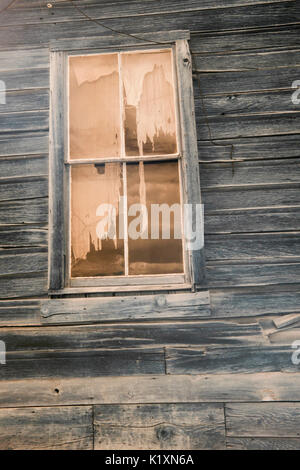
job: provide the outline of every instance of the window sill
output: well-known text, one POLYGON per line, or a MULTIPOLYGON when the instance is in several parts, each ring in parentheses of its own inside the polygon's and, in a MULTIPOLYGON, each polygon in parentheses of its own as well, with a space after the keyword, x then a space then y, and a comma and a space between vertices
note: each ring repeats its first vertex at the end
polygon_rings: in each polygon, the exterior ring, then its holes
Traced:
MULTIPOLYGON (((154 294, 123 296, 97 297, 83 298, 53 298, 41 302, 41 320, 43 324, 73 324, 111 322, 120 321, 136 321, 145 320, 149 321, 164 320, 173 320, 194 319, 211 316, 209 290, 194 293, 190 292, 166 294, 162 292, 154 294)), ((166 286, 166 290, 174 290, 174 286, 166 286)))

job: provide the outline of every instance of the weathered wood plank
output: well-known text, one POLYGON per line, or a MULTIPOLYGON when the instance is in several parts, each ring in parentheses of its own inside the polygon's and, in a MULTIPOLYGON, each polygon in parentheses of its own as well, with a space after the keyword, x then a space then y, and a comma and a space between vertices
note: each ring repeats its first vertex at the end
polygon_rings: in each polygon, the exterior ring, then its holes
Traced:
POLYGON ((47 294, 47 272, 39 273, 38 276, 29 274, 25 276, 15 277, 2 277, 0 280, 0 298, 4 299, 8 298, 33 297, 45 295, 47 294))
MULTIPOLYGON (((269 335, 269 339, 272 344, 290 345, 291 346, 294 341, 299 341, 300 339, 300 330, 299 325, 296 325, 296 326, 280 331, 270 334, 269 335)), ((293 352, 296 350, 294 349, 291 351, 293 352)), ((299 311, 297 310, 295 309, 295 311, 299 311)))
MULTIPOLYGON (((300 14, 298 2, 280 1, 282 2, 257 5, 236 6, 232 8, 225 8, 204 10, 199 14, 195 14, 195 11, 189 11, 176 14, 172 12, 161 14, 161 8, 157 14, 142 15, 134 16, 134 21, 129 21, 130 15, 122 18, 105 18, 105 25, 119 31, 136 34, 144 32, 183 29, 189 29, 193 31, 210 31, 265 27, 275 25, 283 25, 298 23, 300 14)), ((80 20, 80 26, 78 20, 67 22, 56 22, 55 27, 50 22, 34 25, 16 25, 12 28, 4 24, 0 31, 0 42, 2 50, 22 44, 26 47, 33 45, 46 45, 52 39, 78 37, 78 27, 79 25, 81 37, 96 36, 102 33, 107 34, 107 29, 86 20, 80 20)), ((144 10, 144 1, 142 5, 144 10)))
POLYGON ((175 349, 171 348, 166 348, 166 370, 168 374, 225 374, 271 372, 281 371, 298 372, 298 366, 292 364, 291 359, 292 351, 290 347, 276 346, 272 347, 268 346, 251 347, 217 348, 189 349, 179 348, 175 349))
POLYGON ((0 182, 2 178, 22 177, 48 175, 48 155, 38 155, 36 156, 26 156, 28 157, 20 156, 21 157, 0 158, 0 182))
POLYGON ((210 142, 198 142, 199 155, 200 161, 205 162, 230 161, 231 145, 232 143, 234 147, 233 158, 239 160, 251 160, 282 159, 296 157, 300 156, 300 135, 282 135, 280 136, 261 137, 253 136, 252 138, 242 139, 219 140, 215 140, 217 145, 214 145, 210 142))
MULTIPOLYGON (((90 2, 79 2, 79 6, 84 7, 83 11, 91 17, 104 20, 123 17, 133 16, 161 14, 172 12, 174 15, 181 14, 188 11, 192 11, 196 14, 205 10, 221 8, 231 8, 241 6, 240 0, 231 0, 228 2, 219 0, 212 3, 210 0, 202 0, 201 4, 196 0, 187 0, 184 5, 178 0, 165 0, 162 2, 151 0, 136 2, 121 2, 118 0, 117 8, 109 2, 101 2, 101 6, 96 3, 90 4, 90 2)), ((8 9, 3 14, 2 24, 7 25, 39 24, 43 22, 51 23, 73 21, 77 19, 82 20, 84 16, 76 9, 67 3, 62 2, 59 5, 55 4, 54 8, 48 9, 45 4, 44 9, 40 5, 35 8, 28 7, 23 9, 8 9)), ((281 0, 244 0, 243 5, 263 4, 276 3, 281 0)))
POLYGON ((7 347, 6 358, 6 365, 0 369, 0 381, 29 379, 47 377, 47 378, 64 377, 77 377, 119 376, 144 375, 149 374, 156 375, 165 374, 165 369, 164 353, 163 349, 148 350, 144 349, 140 350, 128 350, 124 349, 117 351, 94 350, 90 351, 56 351, 30 352, 11 353, 9 350, 10 344, 6 343, 7 347))
POLYGON ((14 178, 14 177, 1 180, 0 191, 0 200, 1 202, 13 200, 17 200, 21 197, 25 199, 43 198, 48 196, 48 178, 40 176, 33 176, 29 177, 19 178, 14 178))
POLYGON ((27 132, 29 133, 9 134, 0 134, 0 156, 22 155, 35 154, 41 154, 48 152, 49 141, 48 143, 49 137, 48 132, 39 132, 33 133, 27 132))
MULTIPOLYGON (((221 260, 251 260, 255 258, 267 261, 286 260, 291 260, 300 261, 300 232, 282 233, 268 233, 246 234, 225 234, 207 235, 205 241, 206 261, 221 260)), ((0 238, 1 240, 1 231, 0 238)))
POLYGON ((246 438, 226 437, 226 448, 230 450, 300 450, 300 438, 284 438, 280 437, 266 438, 246 438))
POLYGON ((243 233, 260 232, 285 231, 288 226, 289 231, 298 231, 300 228, 300 212, 298 207, 289 207, 288 206, 281 208, 275 207, 226 211, 207 212, 205 219, 205 234, 218 233, 243 233))
POLYGON ((5 113, 20 112, 31 111, 45 109, 49 109, 49 91, 46 89, 35 89, 33 90, 28 90, 8 91, 6 94, 6 101, 4 109, 5 113))
MULTIPOLYGON (((273 207, 296 206, 300 204, 300 183, 290 183, 292 184, 272 185, 263 185, 235 186, 219 187, 215 189, 204 188, 202 192, 202 197, 204 205, 204 212, 209 213, 213 211, 229 211, 235 209, 248 209, 273 207)), ((294 228, 288 225, 284 228, 291 230, 294 228)))
POLYGON ((276 184, 280 184, 296 182, 300 182, 300 158, 274 160, 243 162, 234 162, 234 172, 232 172, 232 163, 200 163, 200 175, 202 184, 202 188, 214 188, 231 185, 245 185, 276 184))
POLYGON ((266 291, 262 291, 257 287, 249 291, 242 289, 234 291, 219 291, 221 290, 211 291, 211 300, 212 316, 221 318, 236 317, 253 316, 271 314, 283 314, 300 312, 300 293, 296 291, 289 292, 287 288, 282 289, 277 286, 276 288, 270 288, 266 291))
POLYGON ((281 317, 279 317, 273 320, 274 323, 277 329, 280 329, 291 325, 292 324, 299 322, 300 322, 300 315, 298 314, 293 314, 289 315, 285 315, 281 317))
POLYGON ((251 286, 279 284, 296 284, 300 282, 300 263, 296 263, 292 262, 288 263, 269 264, 261 262, 254 265, 255 260, 251 260, 251 264, 233 264, 234 262, 227 264, 208 264, 206 267, 206 278, 207 284, 210 288, 215 287, 219 288, 224 287, 251 286))
POLYGON ((225 429, 223 408, 221 404, 156 404, 151 405, 101 405, 95 406, 94 420, 95 428, 95 450, 116 449, 126 450, 141 449, 145 450, 158 449, 183 449, 187 450, 196 449, 225 449, 225 429))
POLYGON ((210 316, 210 300, 208 291, 195 293, 161 295, 150 295, 123 297, 115 297, 75 299, 53 299, 42 302, 41 309, 42 323, 73 323, 123 320, 168 319, 173 318, 180 319, 187 318, 187 319, 210 316))
MULTIPOLYGON (((23 69, 27 69, 38 68, 38 69, 49 68, 49 50, 46 48, 39 48, 35 49, 31 48, 29 49, 2 51, 0 53, 0 66, 1 76, 4 71, 20 70, 18 71, 23 74, 23 69)), ((34 75, 34 70, 30 72, 34 75)), ((11 88, 8 82, 7 86, 11 88)), ((1 19, 2 21, 2 14, 1 19)))
POLYGON ((47 246, 48 240, 48 232, 45 228, 37 226, 32 226, 28 228, 21 225, 17 226, 0 226, 0 248, 7 247, 34 246, 47 246))
MULTIPOLYGON (((282 113, 299 110, 299 105, 291 101, 292 89, 286 90, 272 90, 259 92, 241 93, 207 96, 203 96, 203 101, 198 97, 195 98, 195 105, 196 119, 199 124, 205 108, 206 115, 211 116, 221 116, 251 114, 282 113)), ((195 84, 195 91, 198 92, 195 84)), ((290 82, 287 86, 291 86, 290 82)), ((260 118, 263 119, 264 115, 260 118)))
POLYGON ((46 327, 42 329, 31 328, 17 329, 10 328, 2 330, 2 337, 10 351, 25 351, 57 349, 64 350, 77 349, 78 351, 86 349, 120 349, 157 348, 169 345, 178 346, 196 345, 225 346, 258 345, 264 343, 261 327, 257 322, 242 324, 232 321, 203 321, 196 322, 156 323, 138 324, 129 324, 78 326, 46 327))
POLYGON ((0 408, 17 406, 43 406, 89 404, 110 404, 185 403, 248 402, 271 401, 283 401, 300 402, 300 373, 292 373, 272 372, 274 373, 235 374, 234 381, 231 374, 217 375, 212 374, 195 376, 191 375, 172 375, 150 376, 131 377, 111 377, 63 379, 57 377, 52 379, 42 378, 29 380, 9 381, 2 381, 0 389, 0 408))
POLYGON ((274 26, 269 30, 261 30, 227 31, 221 31, 209 33, 193 33, 191 37, 191 48, 193 52, 198 53, 223 52, 229 52, 256 49, 285 49, 295 47, 300 47, 299 25, 288 25, 280 27, 274 26))
POLYGON ((36 325, 40 325, 40 302, 32 300, 28 301, 24 300, 19 301, 0 301, 0 326, 13 326, 36 325))
MULTIPOLYGON (((204 95, 208 94, 212 95, 217 94, 234 94, 238 92, 246 92, 265 91, 274 89, 278 90, 281 89, 285 90, 290 87, 293 81, 296 80, 299 75, 299 67, 278 67, 280 68, 256 70, 219 72, 205 72, 198 74, 200 81, 201 91, 204 95)), ((291 88, 291 95, 293 91, 291 88)))
POLYGON ((47 131, 49 127, 48 117, 49 111, 34 111, 10 113, 0 113, 0 120, 1 124, 0 131, 4 133, 7 132, 15 132, 38 131, 47 131))
POLYGON ((30 449, 39 450, 91 450, 93 447, 93 434, 92 411, 92 407, 59 407, 55 408, 51 407, 15 409, 2 409, 0 412, 0 449, 5 450, 26 450, 30 449))
POLYGON ((34 223, 47 224, 48 222, 48 198, 37 198, 35 199, 28 199, 12 201, 8 201, 0 202, 0 224, 4 225, 11 224, 36 224, 34 223))
POLYGON ((197 131, 199 140, 208 140, 210 136, 207 125, 207 121, 210 127, 213 139, 221 139, 247 137, 272 135, 289 134, 299 133, 299 112, 291 112, 280 114, 250 115, 233 115, 208 117, 208 118, 201 117, 198 121, 197 131))
POLYGON ((300 416, 300 408, 299 404, 293 403, 275 403, 231 404, 225 405, 226 424, 227 436, 233 436, 240 437, 244 436, 249 437, 293 437, 297 438, 299 436, 300 416))
POLYGON ((43 248, 32 248, 28 249, 24 248, 0 251, 0 283, 2 276, 15 275, 30 273, 34 273, 43 272, 47 271, 48 262, 48 258, 47 247, 43 248))
POLYGON ((17 90, 40 89, 49 89, 49 68, 44 68, 40 69, 32 68, 25 69, 21 69, 13 70, 6 70, 1 72, 1 79, 5 82, 7 91, 13 90, 17 90))
POLYGON ((300 66, 300 50, 282 50, 270 51, 262 49, 262 51, 246 52, 223 53, 221 54, 216 53, 212 54, 193 54, 194 71, 205 72, 242 71, 250 71, 264 69, 273 69, 281 67, 295 67, 300 66))

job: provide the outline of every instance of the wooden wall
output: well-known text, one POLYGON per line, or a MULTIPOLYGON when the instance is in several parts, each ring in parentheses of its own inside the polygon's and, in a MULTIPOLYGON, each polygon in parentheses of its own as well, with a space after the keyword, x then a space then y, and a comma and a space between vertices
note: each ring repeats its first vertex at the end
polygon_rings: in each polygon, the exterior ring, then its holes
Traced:
POLYGON ((0 105, 0 336, 7 346, 7 364, 0 366, 0 448, 160 448, 299 449, 300 400, 298 367, 291 362, 292 342, 300 339, 300 125, 300 106, 292 103, 292 82, 300 79, 300 2, 296 0, 196 0, 76 1, 79 7, 108 27, 132 34, 188 28, 191 32, 190 46, 193 54, 194 88, 199 149, 199 163, 205 214, 205 235, 207 284, 210 294, 211 316, 159 321, 137 321, 68 325, 44 325, 41 315, 41 300, 47 298, 49 67, 49 40, 113 33, 87 19, 66 0, 56 0, 50 9, 40 0, 18 0, 0 15, 0 79, 5 81, 7 89, 6 105, 0 105))

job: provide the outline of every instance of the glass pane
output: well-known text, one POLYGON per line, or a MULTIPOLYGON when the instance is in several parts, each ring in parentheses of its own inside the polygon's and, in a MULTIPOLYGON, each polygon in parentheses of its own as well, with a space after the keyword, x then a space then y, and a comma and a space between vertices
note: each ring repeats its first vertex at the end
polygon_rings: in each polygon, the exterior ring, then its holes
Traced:
POLYGON ((119 86, 118 54, 99 54, 98 55, 80 56, 69 57, 69 131, 70 159, 76 159, 110 157, 120 156, 120 109, 119 86))
POLYGON ((120 275, 124 274, 124 242, 118 238, 119 230, 119 199, 123 194, 122 165, 118 163, 106 163, 102 164, 72 166, 71 171, 71 277, 82 277, 97 276, 120 275))
POLYGON ((129 275, 183 273, 182 238, 178 162, 143 163, 127 164, 128 210, 128 225, 129 275), (157 204, 162 208, 164 215, 159 214, 157 204), (136 239, 138 232, 142 232, 142 238, 136 239), (140 207, 140 211, 135 211, 135 207, 140 207), (132 206, 137 203, 141 206, 132 206))
POLYGON ((123 53, 121 56, 124 102, 125 151, 128 156, 158 155, 173 154, 177 152, 174 86, 172 71, 172 54, 171 50, 153 52, 123 53))

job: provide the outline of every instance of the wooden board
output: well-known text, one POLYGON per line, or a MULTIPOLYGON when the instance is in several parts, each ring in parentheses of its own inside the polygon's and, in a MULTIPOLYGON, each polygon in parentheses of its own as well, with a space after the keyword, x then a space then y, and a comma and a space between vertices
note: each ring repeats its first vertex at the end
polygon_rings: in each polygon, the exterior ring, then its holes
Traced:
POLYGON ((55 408, 51 407, 15 409, 0 410, 0 449, 5 450, 89 450, 93 449, 93 438, 92 407, 61 407, 55 408))
POLYGON ((225 409, 227 436, 236 437, 284 437, 282 438, 291 437, 297 438, 299 436, 300 414, 300 405, 289 403, 269 403, 241 404, 236 403, 234 404, 226 404, 225 409))
POLYGON ((226 445, 227 449, 232 450, 300 450, 300 438, 284 438, 280 437, 270 438, 242 438, 228 437, 226 440, 226 445))
POLYGON ((300 401, 300 373, 291 373, 274 372, 270 373, 239 374, 207 375, 168 375, 131 377, 67 378, 63 379, 58 377, 50 379, 44 378, 14 381, 2 381, 0 389, 0 408, 27 406, 47 406, 89 404, 115 404, 184 403, 200 403, 249 402, 254 403, 262 401, 288 401, 295 402, 300 401))
POLYGON ((165 373, 165 366, 164 353, 163 349, 147 350, 130 350, 122 349, 118 351, 95 350, 89 351, 74 350, 60 351, 27 352, 13 353, 9 351, 10 345, 7 341, 6 366, 0 368, 0 381, 30 379, 36 378, 77 377, 122 376, 160 375, 165 373))
POLYGON ((150 295, 119 297, 115 297, 75 299, 52 299, 41 303, 41 319, 43 323, 48 324, 54 323, 58 324, 63 323, 80 323, 125 320, 172 319, 189 319, 210 316, 210 300, 208 291, 203 292, 180 294, 180 293, 166 295, 162 293, 159 295, 150 295))
POLYGON ((168 374, 222 374, 226 373, 230 374, 243 373, 271 372, 282 371, 298 372, 298 366, 293 365, 291 361, 292 351, 290 347, 272 347, 268 345, 260 347, 251 347, 217 348, 189 349, 179 348, 175 349, 171 348, 166 348, 166 370, 168 374))
POLYGON ((55 349, 64 350, 77 349, 78 351, 86 349, 93 350, 100 349, 149 348, 158 348, 170 345, 176 346, 183 345, 211 345, 226 346, 259 345, 265 343, 260 325, 256 322, 251 322, 243 324, 233 321, 208 321, 204 320, 197 322, 149 323, 145 324, 139 323, 109 325, 67 326, 58 328, 53 326, 45 327, 43 329, 31 328, 18 329, 10 328, 2 330, 2 338, 6 343, 9 351, 42 351, 55 349))
POLYGON ((225 431, 223 407, 221 404, 159 404, 155 405, 96 405, 94 414, 95 434, 95 450, 117 449, 124 450, 149 450, 153 449, 160 450, 166 449, 170 450, 181 449, 188 450, 195 449, 223 449, 225 445, 225 431))

